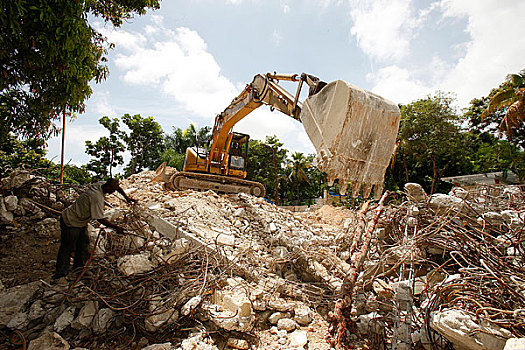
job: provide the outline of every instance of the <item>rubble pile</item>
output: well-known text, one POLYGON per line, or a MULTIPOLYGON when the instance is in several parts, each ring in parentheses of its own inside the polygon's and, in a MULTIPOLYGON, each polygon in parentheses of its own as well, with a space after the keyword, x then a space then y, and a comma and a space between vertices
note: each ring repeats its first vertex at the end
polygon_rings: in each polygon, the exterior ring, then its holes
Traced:
MULTIPOLYGON (((295 214, 258 198, 243 194, 219 195, 213 192, 165 191, 160 184, 150 182, 154 172, 143 172, 121 181, 121 187, 139 203, 129 207, 117 196, 106 197, 113 208, 106 211, 106 217, 125 226, 128 234, 123 237, 104 227, 88 226, 92 247, 90 261, 84 270, 53 283, 47 278, 20 285, 8 285, 0 293, 0 332, 14 344, 36 349, 215 349, 322 349, 350 347, 376 349, 518 349, 525 335, 525 277, 522 230, 525 224, 524 203, 521 189, 514 187, 484 187, 469 191, 456 188, 450 193, 427 196, 418 184, 407 184, 404 198, 392 199, 383 207, 375 203, 365 204, 358 212, 326 206, 314 212, 295 214), (343 299, 347 301, 342 317, 343 327, 334 318, 335 306, 343 299), (334 336, 337 327, 346 331, 342 336, 334 336)), ((3 179, 2 213, 11 212, 2 223, 9 235, 25 234, 53 216, 83 189, 56 186, 13 173, 9 179, 3 179), (40 218, 25 222, 27 215, 16 215, 13 196, 19 202, 30 202, 41 211, 40 218)), ((55 220, 53 229, 56 240, 60 234, 55 220)))

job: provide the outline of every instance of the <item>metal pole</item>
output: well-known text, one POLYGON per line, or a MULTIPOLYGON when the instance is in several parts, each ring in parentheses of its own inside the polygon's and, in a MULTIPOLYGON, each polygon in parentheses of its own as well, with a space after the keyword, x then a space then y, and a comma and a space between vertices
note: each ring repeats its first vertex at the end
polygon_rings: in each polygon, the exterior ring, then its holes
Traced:
POLYGON ((273 163, 275 178, 275 187, 274 191, 275 203, 277 205, 279 205, 278 190, 279 183, 277 167, 276 166, 276 147, 273 147, 273 163))
POLYGON ((60 184, 63 184, 63 180, 64 162, 64 154, 65 136, 66 116, 66 112, 64 108, 63 115, 63 120, 62 139, 61 159, 60 184))

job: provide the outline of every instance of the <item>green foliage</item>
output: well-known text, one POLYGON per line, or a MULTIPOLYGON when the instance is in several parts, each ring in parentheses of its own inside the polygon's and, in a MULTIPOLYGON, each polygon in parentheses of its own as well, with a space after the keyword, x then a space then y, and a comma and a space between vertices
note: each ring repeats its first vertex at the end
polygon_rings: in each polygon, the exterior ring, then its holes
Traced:
POLYGON ((56 130, 52 123, 63 111, 74 112, 82 112, 85 107, 84 102, 92 93, 89 83, 92 79, 97 83, 106 78, 108 71, 104 64, 107 51, 111 46, 102 35, 93 29, 88 22, 88 12, 101 17, 117 26, 135 13, 144 14, 146 7, 159 8, 159 0, 93 0, 81 1, 59 0, 0 0, 0 70, 0 142, 5 141, 9 133, 26 138, 39 138, 45 140, 56 130))
POLYGON ((508 137, 511 137, 514 131, 522 126, 522 123, 525 118, 525 68, 517 74, 511 74, 507 75, 505 82, 500 85, 498 89, 493 90, 487 107, 481 116, 482 119, 495 112, 496 110, 504 113, 503 118, 500 119, 499 129, 507 134, 508 137))
MULTIPOLYGON (((8 135, 6 141, 0 145, 0 177, 5 177, 13 170, 18 168, 29 169, 34 173, 39 175, 44 176, 53 181, 58 182, 60 177, 60 166, 45 158, 45 145, 42 140, 27 140, 21 141, 12 135, 8 135)), ((86 169, 71 165, 65 165, 63 178, 65 183, 71 183, 84 184, 90 182, 91 179, 86 169)))
POLYGON ((32 169, 45 168, 49 167, 51 162, 44 158, 46 153, 44 147, 44 143, 39 140, 31 140, 21 141, 12 135, 8 135, 5 141, 0 144, 0 177, 4 177, 8 175, 11 170, 18 168, 28 168, 32 169))
POLYGON ((123 134, 123 139, 126 145, 126 149, 131 153, 131 159, 125 169, 125 176, 131 175, 146 169, 155 169, 159 164, 160 159, 165 148, 164 143, 164 134, 160 125, 151 117, 143 118, 138 114, 132 116, 126 113, 122 118, 123 123, 130 129, 130 134, 123 134))
POLYGON ((211 128, 207 126, 197 129, 194 124, 191 124, 185 131, 179 128, 173 128, 173 133, 164 137, 165 148, 161 156, 162 162, 167 162, 167 165, 182 171, 186 149, 193 146, 205 147, 211 138, 211 128))
POLYGON ((400 140, 397 159, 401 156, 405 174, 405 181, 415 181, 421 183, 432 194, 439 185, 441 177, 448 171, 455 174, 467 165, 465 141, 460 132, 459 124, 463 118, 456 114, 452 106, 453 98, 442 93, 438 93, 437 95, 416 101, 401 107, 401 122, 399 136, 400 140))
POLYGON ((278 140, 276 136, 267 136, 265 142, 257 140, 250 140, 249 148, 249 152, 247 164, 247 178, 251 180, 263 183, 266 187, 266 197, 271 199, 275 203, 281 203, 284 198, 282 189, 286 180, 285 170, 284 165, 286 160, 287 150, 281 147, 284 145, 278 140))
POLYGON ((94 143, 90 141, 86 141, 86 153, 94 158, 88 162, 86 169, 94 173, 94 178, 99 180, 106 179, 113 176, 113 168, 123 164, 124 162, 122 154, 124 151, 124 145, 121 141, 125 134, 120 129, 119 118, 111 119, 106 116, 99 119, 100 124, 104 126, 109 132, 109 136, 104 136, 94 143))

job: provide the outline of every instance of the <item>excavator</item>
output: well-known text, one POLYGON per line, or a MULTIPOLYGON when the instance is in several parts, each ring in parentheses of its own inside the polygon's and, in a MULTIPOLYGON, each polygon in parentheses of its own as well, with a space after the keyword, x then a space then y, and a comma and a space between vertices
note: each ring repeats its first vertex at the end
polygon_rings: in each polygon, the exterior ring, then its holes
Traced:
POLYGON ((266 105, 302 123, 316 150, 316 167, 327 174, 328 181, 331 186, 338 178, 341 193, 345 194, 350 183, 353 197, 362 192, 363 196, 368 197, 372 191, 376 197, 381 196, 384 175, 394 150, 400 119, 400 112, 397 105, 381 97, 342 80, 327 83, 310 74, 286 74, 268 73, 257 74, 238 96, 221 113, 216 116, 210 142, 207 148, 191 147, 186 150, 183 172, 162 164, 157 168, 155 177, 151 181, 164 182, 166 188, 173 190, 193 189, 198 190, 211 190, 227 193, 246 193, 256 196, 265 196, 265 188, 262 183, 246 180, 249 139, 249 135, 232 131, 235 125, 257 108, 266 105), (280 81, 297 82, 297 89, 294 96, 280 85, 280 81), (302 104, 299 100, 304 83, 309 86, 308 96, 302 104))

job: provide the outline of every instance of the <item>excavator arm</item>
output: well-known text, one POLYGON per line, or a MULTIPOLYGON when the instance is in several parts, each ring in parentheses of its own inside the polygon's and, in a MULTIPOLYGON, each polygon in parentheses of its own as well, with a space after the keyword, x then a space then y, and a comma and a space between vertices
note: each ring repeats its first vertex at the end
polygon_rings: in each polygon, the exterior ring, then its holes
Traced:
POLYGON ((275 109, 299 121, 299 116, 301 112, 302 104, 298 101, 303 83, 310 85, 310 95, 319 91, 321 87, 327 84, 315 77, 304 73, 300 75, 296 74, 275 74, 268 73, 265 75, 258 74, 231 103, 225 110, 216 117, 212 134, 212 141, 207 165, 210 172, 220 174, 225 165, 227 151, 229 147, 230 137, 231 131, 236 124, 254 110, 263 105, 268 105, 273 110, 275 109), (298 82, 299 84, 295 96, 293 96, 279 84, 279 80, 298 82))

